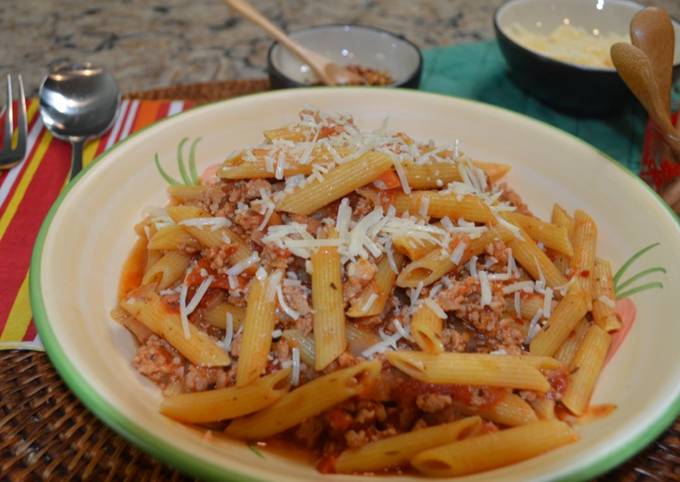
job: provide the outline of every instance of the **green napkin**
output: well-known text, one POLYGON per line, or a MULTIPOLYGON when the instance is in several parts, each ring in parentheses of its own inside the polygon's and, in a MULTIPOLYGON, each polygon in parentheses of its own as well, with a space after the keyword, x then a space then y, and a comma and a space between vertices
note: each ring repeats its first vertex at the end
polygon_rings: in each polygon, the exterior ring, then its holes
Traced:
POLYGON ((627 102, 619 112, 608 117, 581 117, 565 114, 548 106, 515 85, 507 73, 507 65, 495 40, 430 49, 424 52, 424 67, 420 90, 428 91, 482 101, 515 111, 543 121, 573 134, 598 148, 636 173, 640 170, 641 153, 647 117, 641 106, 634 100, 627 102))

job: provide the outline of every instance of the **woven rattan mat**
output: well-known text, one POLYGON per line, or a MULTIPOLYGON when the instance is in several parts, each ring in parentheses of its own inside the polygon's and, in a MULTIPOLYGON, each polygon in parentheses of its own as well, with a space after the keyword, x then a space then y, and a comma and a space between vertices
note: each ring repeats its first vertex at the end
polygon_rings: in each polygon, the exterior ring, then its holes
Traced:
MULTIPOLYGON (((142 452, 109 429, 82 405, 61 380, 45 353, 12 351, 0 352, 0 481, 49 480, 93 480, 128 481, 187 480, 181 474, 142 452)), ((680 481, 680 418, 671 428, 641 453, 613 471, 599 478, 598 481, 680 481)), ((143 99, 187 99, 199 102, 207 102, 267 90, 270 84, 264 79, 186 85, 133 93, 128 97, 143 99)))

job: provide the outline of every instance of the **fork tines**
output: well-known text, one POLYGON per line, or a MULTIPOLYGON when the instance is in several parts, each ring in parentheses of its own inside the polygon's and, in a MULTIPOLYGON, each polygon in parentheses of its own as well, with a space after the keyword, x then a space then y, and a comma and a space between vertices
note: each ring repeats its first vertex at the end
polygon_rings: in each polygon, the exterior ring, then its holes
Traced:
POLYGON ((3 108, 6 112, 2 145, 2 150, 0 150, 0 169, 7 169, 12 167, 22 161, 26 154, 27 126, 27 121, 25 95, 22 78, 20 74, 8 74, 7 77, 6 100, 6 104, 3 108), (13 77, 15 77, 18 84, 19 96, 17 110, 17 127, 18 131, 16 144, 13 147, 12 138, 14 131, 14 112, 12 107, 14 98, 13 89, 13 77))

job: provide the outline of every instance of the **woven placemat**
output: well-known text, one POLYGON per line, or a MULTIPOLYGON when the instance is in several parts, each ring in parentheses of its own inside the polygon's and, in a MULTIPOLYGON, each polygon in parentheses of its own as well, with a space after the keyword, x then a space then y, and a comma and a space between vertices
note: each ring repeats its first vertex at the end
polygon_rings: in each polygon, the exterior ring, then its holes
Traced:
MULTIPOLYGON (((45 353, 33 352, 8 351, 0 353, 0 481, 64 480, 143 481, 165 480, 170 481, 191 480, 139 450, 105 426, 79 402, 62 381, 45 353)), ((680 418, 671 428, 641 453, 613 471, 597 479, 602 482, 680 481, 680 418)), ((129 94, 130 98, 151 99, 187 99, 201 103, 267 90, 269 86, 267 79, 258 79, 185 85, 129 94)))

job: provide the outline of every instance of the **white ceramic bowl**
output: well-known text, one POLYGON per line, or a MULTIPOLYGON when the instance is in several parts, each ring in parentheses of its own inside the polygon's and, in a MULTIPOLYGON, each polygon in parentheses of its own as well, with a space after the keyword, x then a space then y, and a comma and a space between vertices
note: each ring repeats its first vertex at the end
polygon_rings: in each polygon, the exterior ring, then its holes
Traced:
MULTIPOLYGON (((393 80, 391 87, 405 87, 418 88, 422 70, 422 56, 418 47, 404 37, 378 28, 345 24, 318 26, 290 33, 290 37, 306 47, 327 57, 339 65, 356 64, 389 73, 393 80)), ((268 53, 268 68, 270 80, 273 87, 280 88, 309 86, 320 82, 309 66, 278 43, 274 43, 268 53)))
MULTIPOLYGON (((156 387, 133 370, 130 362, 136 350, 132 335, 109 319, 109 311, 116 303, 117 284, 122 265, 135 239, 133 225, 140 219, 142 208, 166 203, 166 186, 153 165, 154 154, 169 163, 178 142, 185 136, 203 138, 196 153, 202 168, 223 159, 228 151, 261 141, 261 131, 294 122, 300 109, 309 102, 326 111, 351 113, 362 128, 378 128, 387 115, 392 129, 401 130, 417 138, 449 143, 460 137, 464 149, 476 159, 514 164, 508 179, 539 216, 547 217, 555 201, 569 209, 584 208, 599 222, 599 251, 618 266, 640 247, 660 240, 661 246, 645 255, 643 267, 661 265, 668 270, 663 291, 648 291, 636 297, 639 318, 623 346, 604 370, 592 402, 610 402, 619 406, 612 415, 577 428, 581 441, 507 468, 455 480, 473 481, 502 480, 509 482, 589 479, 625 460, 656 437, 678 415, 680 387, 680 355, 676 347, 680 336, 680 266, 680 229, 676 219, 655 194, 635 176, 591 147, 563 132, 523 116, 483 104, 442 96, 395 89, 347 88, 320 88, 291 90, 243 97, 194 109, 161 122, 127 139, 107 152, 66 189, 48 215, 37 240, 30 273, 31 300, 38 329, 50 357, 66 382, 82 401, 107 424, 141 448, 180 469, 206 480, 361 481, 364 477, 338 475, 323 478, 311 464, 265 451, 265 459, 259 458, 241 442, 216 436, 206 441, 200 432, 158 414, 161 395, 156 387)), ((423 478, 403 474, 389 480, 411 481, 423 478)))
MULTIPOLYGON (((583 28, 588 32, 598 32, 602 35, 612 33, 629 38, 629 25, 633 17, 643 6, 633 1, 622 0, 511 0, 497 9, 494 19, 495 28, 500 47, 510 67, 512 76, 523 87, 549 104, 573 111, 601 113, 613 110, 630 97, 625 85, 613 68, 588 67, 561 61, 525 47, 514 39, 510 29, 516 24, 532 33, 546 35, 562 24, 583 28)), ((680 24, 674 21, 675 35, 675 74, 680 76, 680 24)))

